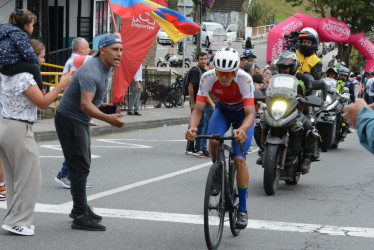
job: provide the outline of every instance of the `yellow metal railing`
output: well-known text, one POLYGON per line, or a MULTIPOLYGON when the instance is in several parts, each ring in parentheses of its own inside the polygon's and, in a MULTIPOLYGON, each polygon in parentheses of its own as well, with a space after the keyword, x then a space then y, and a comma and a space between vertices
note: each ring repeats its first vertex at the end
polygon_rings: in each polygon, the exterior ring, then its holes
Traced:
MULTIPOLYGON (((41 75, 51 76, 55 76, 55 83, 43 82, 44 85, 55 87, 58 84, 59 80, 59 76, 63 75, 62 74, 62 72, 41 72, 41 75)), ((46 63, 41 64, 44 66, 61 69, 65 69, 64 68, 63 66, 46 63)), ((56 113, 56 110, 59 100, 63 95, 64 94, 58 94, 58 97, 55 102, 54 109, 54 113, 56 113)))

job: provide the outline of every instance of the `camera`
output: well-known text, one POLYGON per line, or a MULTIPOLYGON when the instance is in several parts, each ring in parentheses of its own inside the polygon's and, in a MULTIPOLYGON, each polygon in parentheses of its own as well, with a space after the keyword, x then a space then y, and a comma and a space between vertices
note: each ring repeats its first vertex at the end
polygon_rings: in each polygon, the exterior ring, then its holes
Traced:
POLYGON ((292 31, 290 35, 284 35, 284 39, 283 48, 287 50, 290 50, 295 52, 297 50, 300 43, 299 34, 301 32, 297 31, 292 31))

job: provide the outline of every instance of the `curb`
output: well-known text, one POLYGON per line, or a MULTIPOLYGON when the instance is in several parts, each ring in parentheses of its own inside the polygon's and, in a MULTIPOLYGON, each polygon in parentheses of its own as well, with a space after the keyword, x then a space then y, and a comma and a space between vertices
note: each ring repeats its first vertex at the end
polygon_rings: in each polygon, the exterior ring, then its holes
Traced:
MULTIPOLYGON (((143 129, 147 129, 161 127, 170 126, 175 125, 188 124, 190 118, 186 117, 178 118, 166 119, 151 121, 146 121, 130 123, 121 128, 117 128, 109 125, 108 126, 92 127, 90 133, 91 131, 91 136, 98 136, 117 133, 133 131, 143 129)), ((35 132, 34 135, 35 141, 40 142, 38 141, 43 141, 58 140, 58 137, 56 131, 43 131, 39 132, 35 132)))

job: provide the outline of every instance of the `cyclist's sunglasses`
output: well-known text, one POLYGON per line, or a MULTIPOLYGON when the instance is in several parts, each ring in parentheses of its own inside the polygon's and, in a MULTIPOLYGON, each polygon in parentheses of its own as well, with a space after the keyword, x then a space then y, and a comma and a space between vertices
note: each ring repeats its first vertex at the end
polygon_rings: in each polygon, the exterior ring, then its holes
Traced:
POLYGON ((222 78, 224 75, 226 78, 230 78, 234 76, 235 75, 235 71, 229 72, 216 71, 218 70, 215 71, 218 78, 222 78))

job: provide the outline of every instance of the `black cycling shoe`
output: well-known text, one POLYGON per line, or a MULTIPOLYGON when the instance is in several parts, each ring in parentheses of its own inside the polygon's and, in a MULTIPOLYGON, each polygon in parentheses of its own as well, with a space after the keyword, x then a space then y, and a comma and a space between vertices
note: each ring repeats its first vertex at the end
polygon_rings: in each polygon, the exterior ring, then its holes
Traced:
POLYGON ((72 229, 76 229, 92 231, 105 231, 106 229, 106 227, 102 225, 101 225, 92 219, 90 216, 86 215, 78 215, 80 216, 75 216, 73 223, 71 227, 72 229))
POLYGON ((217 196, 221 191, 221 187, 222 183, 221 178, 221 169, 219 168, 217 168, 213 176, 213 178, 210 193, 213 196, 217 196))
MULTIPOLYGON (((87 206, 87 210, 88 216, 92 218, 94 221, 98 222, 102 221, 102 216, 99 215, 93 212, 92 208, 89 206, 87 206)), ((77 215, 75 214, 73 210, 72 211, 69 215, 70 218, 75 219, 76 219, 77 215)))
POLYGON ((247 227, 248 221, 248 215, 247 211, 237 211, 237 220, 235 225, 237 229, 243 229, 247 227))

